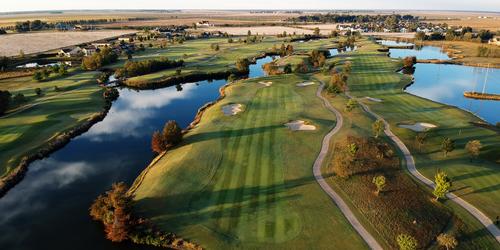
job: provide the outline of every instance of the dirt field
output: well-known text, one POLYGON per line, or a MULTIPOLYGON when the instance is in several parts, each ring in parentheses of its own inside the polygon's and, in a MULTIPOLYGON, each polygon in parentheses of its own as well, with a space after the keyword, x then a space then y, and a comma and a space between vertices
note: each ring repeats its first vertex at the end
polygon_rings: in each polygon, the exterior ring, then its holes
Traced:
POLYGON ((283 33, 284 30, 289 34, 296 32, 297 35, 302 34, 312 34, 313 32, 312 30, 302 29, 289 27, 279 26, 257 26, 253 27, 214 27, 201 29, 204 31, 217 31, 226 32, 233 35, 246 35, 249 29, 252 34, 257 34, 274 35, 283 33))
POLYGON ((42 52, 78 44, 89 42, 136 32, 133 30, 109 30, 107 31, 81 32, 43 32, 37 33, 15 34, 0 36, 0 56, 14 56, 19 54, 21 49, 26 54, 30 54, 42 52))

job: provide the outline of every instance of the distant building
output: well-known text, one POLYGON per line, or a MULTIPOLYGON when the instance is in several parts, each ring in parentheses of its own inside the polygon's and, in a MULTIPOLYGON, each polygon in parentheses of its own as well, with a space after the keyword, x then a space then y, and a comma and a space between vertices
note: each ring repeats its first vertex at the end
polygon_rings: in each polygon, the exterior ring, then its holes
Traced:
POLYGON ((210 27, 215 26, 208 21, 204 20, 203 21, 197 22, 196 25, 198 27, 210 27))
POLYGON ((75 57, 79 56, 83 53, 81 48, 80 47, 76 47, 72 49, 68 48, 69 49, 63 49, 59 50, 58 55, 60 57, 75 57))
POLYGON ((92 43, 92 47, 93 46, 96 48, 111 47, 111 43, 107 42, 96 42, 92 43))
POLYGON ((500 37, 495 37, 491 39, 488 41, 488 44, 499 46, 500 46, 500 37))
POLYGON ((130 43, 128 42, 133 42, 133 37, 129 37, 130 36, 126 37, 120 37, 119 36, 118 41, 123 42, 121 41, 125 42, 130 43))
POLYGON ((96 53, 97 52, 98 52, 97 48, 89 46, 82 49, 82 51, 83 55, 86 56, 90 56, 96 53))

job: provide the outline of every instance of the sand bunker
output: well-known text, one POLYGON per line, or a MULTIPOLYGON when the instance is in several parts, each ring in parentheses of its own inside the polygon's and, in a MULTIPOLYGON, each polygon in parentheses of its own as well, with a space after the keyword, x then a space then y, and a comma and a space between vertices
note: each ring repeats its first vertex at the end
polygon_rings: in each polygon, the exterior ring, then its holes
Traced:
POLYGON ((267 86, 265 87, 270 87, 272 84, 272 82, 268 81, 269 82, 260 81, 262 82, 258 82, 261 84, 267 86))
POLYGON ((239 104, 231 104, 223 107, 222 108, 223 113, 227 116, 233 116, 243 111, 242 110, 243 105, 239 104))
POLYGON ((304 82, 296 84, 296 86, 301 87, 303 87, 313 85, 317 83, 314 82, 304 82))
POLYGON ((305 131, 316 130, 316 127, 313 125, 309 125, 305 124, 305 121, 299 120, 294 120, 296 121, 292 121, 285 124, 290 130, 295 131, 305 131))
POLYGON ((398 125, 399 127, 404 128, 410 129, 417 132, 421 132, 426 131, 432 128, 436 128, 437 126, 433 124, 427 123, 417 122, 419 123, 412 124, 414 125, 402 124, 398 125))
POLYGON ((382 102, 382 100, 381 99, 369 97, 368 96, 364 98, 366 99, 374 102, 382 102))

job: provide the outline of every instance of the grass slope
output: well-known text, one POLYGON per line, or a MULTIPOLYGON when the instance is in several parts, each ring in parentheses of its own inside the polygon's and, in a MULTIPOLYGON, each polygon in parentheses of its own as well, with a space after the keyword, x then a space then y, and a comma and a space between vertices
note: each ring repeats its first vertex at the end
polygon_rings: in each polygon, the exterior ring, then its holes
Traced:
POLYGON ((0 117, 0 176, 15 168, 22 157, 28 153, 34 152, 38 149, 50 138, 75 126, 80 122, 84 121, 103 109, 104 101, 102 94, 102 89, 95 82, 96 72, 85 72, 70 75, 53 81, 39 83, 32 81, 30 77, 22 77, 0 81, 0 89, 9 91, 14 95, 22 92, 29 101, 25 104, 10 111, 4 117, 0 117), (40 96, 35 95, 34 88, 41 88, 44 94, 40 96), (54 86, 58 86, 62 90, 58 92, 54 91, 54 86))
POLYGON ((182 145, 170 151, 147 171, 142 174, 144 179, 135 193, 135 211, 151 220, 165 231, 175 232, 209 249, 302 249, 314 246, 319 249, 334 248, 339 245, 346 249, 358 249, 366 247, 363 241, 353 230, 340 212, 319 187, 312 176, 312 164, 319 151, 322 138, 334 125, 334 116, 325 109, 315 94, 316 86, 300 88, 294 85, 307 79, 303 76, 287 75, 240 82, 227 88, 227 97, 206 111, 200 124, 187 134, 182 145), (317 131, 292 132, 282 124, 295 119, 307 120, 318 127, 317 131), (221 107, 231 103, 240 103, 244 105, 244 112, 232 117, 223 116, 221 107), (261 80, 272 81, 273 85, 269 87, 259 84, 261 80))

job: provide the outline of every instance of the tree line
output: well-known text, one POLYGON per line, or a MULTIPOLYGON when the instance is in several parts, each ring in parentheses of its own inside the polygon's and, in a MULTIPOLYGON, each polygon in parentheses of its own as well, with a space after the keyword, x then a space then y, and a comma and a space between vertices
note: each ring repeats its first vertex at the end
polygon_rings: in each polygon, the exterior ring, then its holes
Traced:
POLYGON ((184 60, 170 60, 166 57, 156 60, 152 59, 143 61, 130 61, 130 60, 126 62, 123 68, 117 69, 115 73, 117 77, 132 77, 151 73, 167 69, 173 68, 180 67, 184 64, 184 60))
POLYGON ((329 13, 327 14, 304 15, 298 17, 288 18, 287 21, 294 22, 310 22, 333 23, 353 23, 353 22, 357 23, 378 22, 384 22, 390 19, 397 21, 417 21, 419 18, 412 15, 396 15, 398 14, 390 15, 358 15, 336 14, 329 13))

